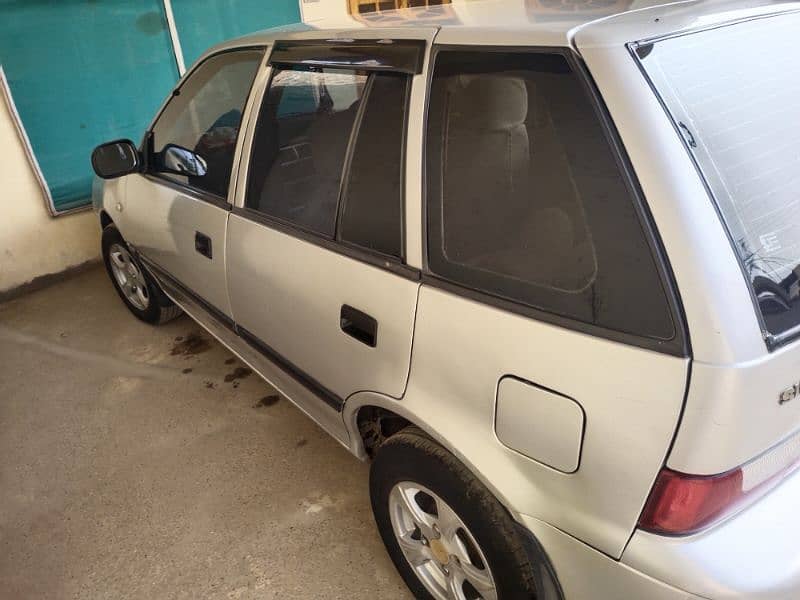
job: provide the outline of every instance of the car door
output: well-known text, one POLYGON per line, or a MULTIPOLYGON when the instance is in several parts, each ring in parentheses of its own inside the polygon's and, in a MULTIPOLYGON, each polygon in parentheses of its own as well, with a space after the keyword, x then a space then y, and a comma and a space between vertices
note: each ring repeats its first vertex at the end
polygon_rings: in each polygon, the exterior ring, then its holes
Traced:
POLYGON ((202 298, 206 305, 230 317, 231 313, 227 293, 224 268, 225 236, 230 206, 228 198, 233 163, 242 117, 255 75, 264 55, 263 49, 248 48, 218 53, 202 61, 178 86, 147 134, 145 143, 147 156, 145 172, 127 177, 124 205, 117 206, 118 214, 113 216, 124 237, 138 251, 150 268, 202 298))
POLYGON ((232 309, 240 335, 305 381, 327 404, 339 409, 347 396, 358 390, 377 390, 397 398, 402 395, 407 378, 418 286, 418 272, 405 265, 403 221, 404 136, 411 74, 420 68, 424 43, 397 44, 410 59, 373 57, 370 50, 382 51, 378 44, 350 49, 359 64, 382 64, 380 72, 328 62, 329 44, 316 49, 313 44, 283 45, 278 41, 273 52, 271 82, 263 98, 253 133, 246 184, 230 219, 227 244, 229 288, 232 309), (295 52, 315 67, 294 64, 295 52), (396 71, 387 61, 397 60, 396 71))

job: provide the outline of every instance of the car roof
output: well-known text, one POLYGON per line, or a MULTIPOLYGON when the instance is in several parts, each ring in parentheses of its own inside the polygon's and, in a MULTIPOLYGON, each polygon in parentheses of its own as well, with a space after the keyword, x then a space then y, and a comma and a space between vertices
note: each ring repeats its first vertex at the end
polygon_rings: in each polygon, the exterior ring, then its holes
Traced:
POLYGON ((616 44, 652 38, 700 27, 706 27, 775 13, 800 10, 800 2, 776 0, 689 0, 665 3, 661 0, 454 0, 451 4, 401 9, 352 15, 343 10, 328 17, 282 27, 264 30, 220 44, 211 49, 207 54, 227 48, 269 44, 276 40, 286 39, 433 38, 440 44, 546 46, 573 46, 578 31, 591 44, 616 44))

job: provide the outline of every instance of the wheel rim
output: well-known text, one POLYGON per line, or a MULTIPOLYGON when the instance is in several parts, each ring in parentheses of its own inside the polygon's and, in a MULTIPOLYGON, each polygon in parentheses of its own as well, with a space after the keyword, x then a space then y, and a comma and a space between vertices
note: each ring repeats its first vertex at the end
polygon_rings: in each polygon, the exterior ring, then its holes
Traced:
POLYGON ((111 245, 109 250, 110 266, 117 284, 125 297, 134 307, 140 310, 146 310, 150 301, 147 284, 141 271, 128 250, 122 245, 116 243, 111 245))
POLYGON ((484 554, 474 537, 463 521, 447 503, 426 487, 412 482, 400 482, 393 487, 389 496, 389 509, 392 528, 398 543, 406 559, 428 591, 438 600, 497 600, 497 593, 494 579, 484 554))

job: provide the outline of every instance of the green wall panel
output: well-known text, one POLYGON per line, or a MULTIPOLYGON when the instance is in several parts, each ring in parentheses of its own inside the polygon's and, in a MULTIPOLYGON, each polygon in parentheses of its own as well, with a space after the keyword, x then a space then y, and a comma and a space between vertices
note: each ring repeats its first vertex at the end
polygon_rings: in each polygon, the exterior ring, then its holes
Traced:
POLYGON ((236 37, 263 29, 297 22, 301 20, 298 0, 172 0, 171 2, 184 57, 187 68, 210 46, 230 38, 236 37))
POLYGON ((138 143, 145 128, 177 79, 177 71, 161 0, 0 0, 0 61, 5 71, 17 108, 49 187, 57 210, 66 210, 88 203, 93 176, 89 158, 94 145, 116 138, 130 138, 138 143))

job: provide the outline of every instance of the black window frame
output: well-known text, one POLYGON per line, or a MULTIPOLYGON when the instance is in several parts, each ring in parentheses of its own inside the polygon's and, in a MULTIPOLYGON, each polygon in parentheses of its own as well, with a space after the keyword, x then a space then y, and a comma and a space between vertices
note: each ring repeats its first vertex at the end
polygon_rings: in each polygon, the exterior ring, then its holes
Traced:
MULTIPOLYGON (((256 121, 254 127, 258 128, 261 108, 270 91, 276 73, 281 70, 339 69, 365 73, 369 75, 348 142, 344 160, 337 203, 334 235, 330 237, 246 206, 250 178, 252 174, 248 168, 245 190, 245 207, 232 206, 233 214, 342 255, 416 281, 420 279, 420 271, 406 264, 406 240, 407 236, 406 209, 407 145, 413 74, 411 70, 381 66, 348 65, 334 59, 327 61, 332 47, 336 48, 336 41, 326 40, 294 40, 292 44, 307 47, 318 47, 320 59, 312 65, 295 62, 274 62, 272 54, 282 44, 279 40, 273 44, 267 63, 272 69, 261 98, 261 104, 254 108, 256 121), (390 255, 341 239, 340 227, 342 215, 343 201, 349 180, 352 160, 369 98, 373 77, 383 73, 392 73, 406 78, 404 110, 402 131, 400 190, 401 200, 400 219, 401 257, 390 255)), ((385 52, 385 43, 377 38, 368 40, 358 39, 359 50, 374 48, 376 55, 385 52)), ((422 40, 399 40, 424 51, 426 42, 422 40)), ((247 160, 250 166, 255 149, 255 140, 253 138, 247 160)), ((343 40, 342 45, 351 43, 343 40)))
MULTIPOLYGON (((148 127, 140 144, 139 150, 144 158, 142 175, 155 183, 161 184, 174 190, 188 195, 196 199, 230 211, 233 205, 230 190, 230 182, 227 195, 223 196, 174 180, 155 170, 152 170, 154 153, 153 141, 154 129, 170 102, 181 93, 181 89, 199 68, 210 60, 225 54, 243 52, 261 52, 261 57, 245 99, 243 110, 243 123, 245 117, 247 104, 252 96, 258 74, 265 64, 267 45, 252 45, 229 48, 210 54, 193 65, 190 70, 186 72, 164 102, 148 127)), ((240 169, 234 158, 231 169, 231 181, 235 181, 234 175, 240 169)), ((239 145, 243 131, 241 125, 236 144, 239 145)))
POLYGON ((678 357, 691 357, 691 347, 685 316, 671 265, 629 157, 616 127, 597 87, 583 60, 571 48, 555 46, 515 46, 463 44, 439 44, 432 47, 428 66, 426 90, 422 150, 423 171, 422 232, 422 283, 484 304, 536 320, 594 336, 678 357), (625 332, 581 321, 499 296, 458 282, 433 272, 429 264, 429 244, 427 160, 429 111, 434 74, 439 54, 445 52, 552 54, 562 56, 578 80, 597 118, 627 190, 660 281, 673 325, 674 335, 669 340, 625 332))

